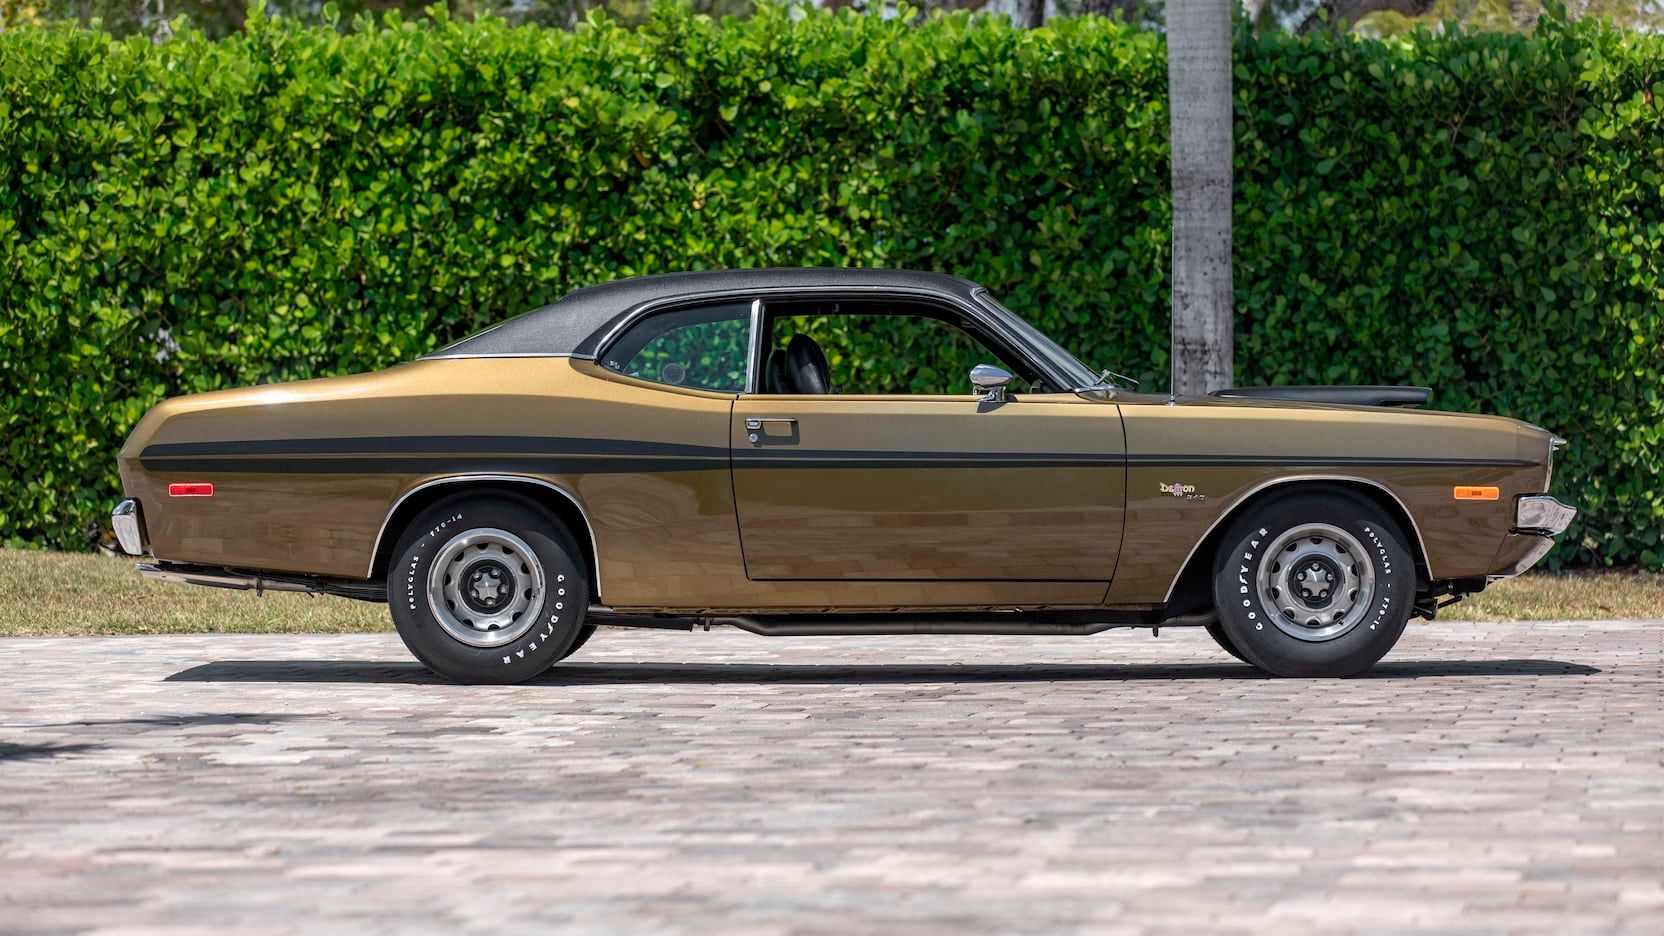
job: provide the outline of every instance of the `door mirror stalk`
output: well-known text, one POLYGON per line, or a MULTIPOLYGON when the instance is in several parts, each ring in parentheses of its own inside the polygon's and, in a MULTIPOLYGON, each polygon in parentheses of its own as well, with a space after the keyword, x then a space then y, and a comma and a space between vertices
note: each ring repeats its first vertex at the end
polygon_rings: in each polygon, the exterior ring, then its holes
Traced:
POLYGON ((1006 401, 1006 387, 1012 379, 1012 374, 992 364, 978 364, 970 370, 970 379, 975 391, 981 394, 980 403, 1000 403, 1006 401))

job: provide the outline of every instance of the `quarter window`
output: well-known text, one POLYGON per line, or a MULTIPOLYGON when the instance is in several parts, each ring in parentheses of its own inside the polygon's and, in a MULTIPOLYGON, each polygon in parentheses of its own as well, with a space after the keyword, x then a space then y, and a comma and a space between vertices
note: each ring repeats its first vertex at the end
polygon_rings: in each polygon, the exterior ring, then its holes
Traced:
POLYGON ((650 316, 635 324, 608 348, 602 365, 624 375, 672 386, 737 393, 744 389, 747 373, 750 303, 730 303, 679 309, 650 316))

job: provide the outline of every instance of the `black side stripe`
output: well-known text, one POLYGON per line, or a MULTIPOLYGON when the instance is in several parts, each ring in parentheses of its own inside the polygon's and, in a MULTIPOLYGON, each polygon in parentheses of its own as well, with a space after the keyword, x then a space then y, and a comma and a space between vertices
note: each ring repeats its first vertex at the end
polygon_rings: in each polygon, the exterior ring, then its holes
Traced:
POLYGON ((1125 463, 1119 456, 1094 453, 994 452, 985 453, 963 452, 904 452, 804 450, 793 447, 780 446, 733 452, 734 468, 935 468, 1120 467, 1125 463))
POLYGON ((147 446, 141 455, 142 459, 193 456, 284 455, 404 455, 409 454, 643 456, 703 457, 727 459, 728 448, 626 440, 529 436, 437 435, 419 436, 314 438, 185 443, 163 443, 147 446))
MULTIPOLYGON (((463 472, 480 473, 586 474, 591 473, 649 473, 728 469, 730 461, 726 455, 719 458, 624 458, 601 456, 575 456, 560 458, 499 456, 486 454, 475 457, 329 457, 315 458, 278 456, 247 458, 141 458, 142 466, 151 471, 230 473, 390 474, 463 472)), ((887 453, 881 457, 797 458, 784 457, 734 458, 733 465, 741 469, 926 468, 996 469, 1000 468, 1121 467, 1122 462, 1097 456, 1072 458, 1066 456, 1045 458, 943 453, 920 458, 887 453)))
POLYGON ((727 448, 638 441, 514 436, 410 436, 153 444, 145 449, 140 461, 147 470, 231 473, 388 474, 460 472, 512 472, 545 474, 644 473, 739 469, 1002 468, 1138 468, 1259 467, 1298 469, 1347 467, 1512 468, 1535 465, 1528 460, 1449 457, 1137 454, 1126 456, 1091 453, 867 451, 811 450, 780 444, 729 452, 727 448))
POLYGON ((471 472, 558 474, 671 472, 727 469, 730 454, 726 448, 640 441, 528 436, 464 436, 460 435, 253 440, 225 442, 151 444, 140 455, 146 470, 245 473, 380 474, 471 472))
POLYGON ((1477 467, 1508 468, 1533 466, 1538 463, 1529 460, 1486 458, 1398 456, 1229 455, 1134 454, 1127 457, 1129 467, 1163 466, 1168 467, 1282 467, 1297 468, 1320 467, 1431 467, 1444 468, 1477 467))
POLYGON ((561 458, 499 456, 487 453, 476 456, 332 457, 315 458, 278 456, 258 458, 140 458, 145 470, 172 472, 306 474, 443 474, 447 473, 560 474, 645 473, 728 469, 729 458, 629 458, 572 456, 561 458))

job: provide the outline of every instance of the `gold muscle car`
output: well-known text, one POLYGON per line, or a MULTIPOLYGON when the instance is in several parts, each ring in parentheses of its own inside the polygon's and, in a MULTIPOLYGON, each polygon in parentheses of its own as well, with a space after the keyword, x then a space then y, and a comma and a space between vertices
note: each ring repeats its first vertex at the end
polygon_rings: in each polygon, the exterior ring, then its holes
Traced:
POLYGON ((669 274, 586 288, 422 358, 375 373, 202 394, 160 403, 136 427, 119 456, 125 499, 112 518, 122 546, 152 578, 219 587, 306 591, 389 603, 399 635, 420 662, 460 682, 512 682, 531 678, 578 649, 602 625, 691 629, 725 624, 763 635, 942 633, 1089 634, 1116 627, 1204 626, 1226 652, 1275 675, 1342 676, 1369 668, 1391 648, 1410 619, 1534 565, 1576 514, 1547 494, 1557 437, 1515 419, 1417 410, 1429 392, 1403 387, 1238 388, 1199 398, 1140 393, 1130 382, 1085 366, 969 280, 904 271, 780 269, 669 274))

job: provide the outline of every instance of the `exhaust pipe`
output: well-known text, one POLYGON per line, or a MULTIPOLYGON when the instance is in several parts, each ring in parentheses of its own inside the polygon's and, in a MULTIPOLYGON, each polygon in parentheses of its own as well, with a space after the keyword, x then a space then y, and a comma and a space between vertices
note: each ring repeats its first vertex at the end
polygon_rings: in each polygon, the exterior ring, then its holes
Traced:
POLYGON ((298 575, 270 574, 224 567, 202 566, 193 564, 160 561, 138 563, 137 568, 142 575, 152 580, 233 590, 252 590, 259 594, 266 592, 284 592, 328 595, 366 601, 381 602, 386 600, 385 586, 375 582, 298 575))

